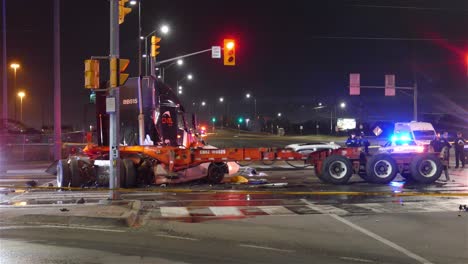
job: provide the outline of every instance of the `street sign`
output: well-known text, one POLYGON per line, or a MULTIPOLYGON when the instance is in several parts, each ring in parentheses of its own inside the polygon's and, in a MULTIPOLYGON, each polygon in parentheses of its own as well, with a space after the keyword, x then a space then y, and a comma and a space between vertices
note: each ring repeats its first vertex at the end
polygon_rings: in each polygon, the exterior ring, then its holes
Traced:
POLYGON ((106 112, 109 113, 115 113, 116 111, 116 102, 115 97, 107 97, 106 100, 106 112))
POLYGON ((351 75, 350 73, 350 95, 360 95, 360 74, 356 73, 352 73, 351 75))
POLYGON ((385 96, 395 96, 395 75, 391 74, 393 75, 385 75, 385 96))
POLYGON ((212 46, 212 58, 216 59, 220 59, 221 57, 221 47, 219 46, 212 46))

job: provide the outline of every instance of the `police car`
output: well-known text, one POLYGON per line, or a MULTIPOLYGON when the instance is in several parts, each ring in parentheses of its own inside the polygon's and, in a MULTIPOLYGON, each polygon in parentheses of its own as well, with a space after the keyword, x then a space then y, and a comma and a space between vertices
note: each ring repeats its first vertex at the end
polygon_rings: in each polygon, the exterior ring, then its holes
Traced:
POLYGON ((426 149, 427 148, 423 145, 419 145, 411 138, 410 134, 404 133, 399 133, 401 134, 396 134, 391 137, 391 140, 381 147, 380 147, 378 151, 382 153, 423 153, 426 149))

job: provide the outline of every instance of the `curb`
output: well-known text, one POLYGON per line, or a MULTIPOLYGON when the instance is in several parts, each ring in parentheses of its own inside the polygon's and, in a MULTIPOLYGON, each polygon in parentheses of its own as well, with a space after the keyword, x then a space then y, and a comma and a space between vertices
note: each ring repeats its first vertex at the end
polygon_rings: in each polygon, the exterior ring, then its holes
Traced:
MULTIPOLYGON (((138 220, 138 216, 141 206, 141 202, 137 200, 130 201, 118 201, 115 203, 106 204, 100 203, 91 206, 119 206, 126 205, 129 207, 127 211, 118 216, 105 216, 71 215, 66 212, 62 215, 58 214, 45 214, 41 213, 37 214, 25 214, 13 217, 9 221, 22 224, 47 224, 70 225, 93 226, 106 226, 129 227, 135 226, 138 220)), ((73 212, 73 207, 69 205, 63 205, 63 207, 69 207, 72 214, 73 212)))

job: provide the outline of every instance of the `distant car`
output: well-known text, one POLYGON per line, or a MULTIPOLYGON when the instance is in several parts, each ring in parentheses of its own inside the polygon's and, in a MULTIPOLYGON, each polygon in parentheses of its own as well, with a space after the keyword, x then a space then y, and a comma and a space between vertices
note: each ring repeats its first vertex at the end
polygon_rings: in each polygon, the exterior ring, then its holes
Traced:
POLYGON ((289 149, 300 153, 307 154, 321 150, 332 150, 336 149, 341 148, 341 146, 333 142, 322 142, 316 143, 318 142, 312 143, 305 143, 291 144, 286 146, 285 149, 289 149))

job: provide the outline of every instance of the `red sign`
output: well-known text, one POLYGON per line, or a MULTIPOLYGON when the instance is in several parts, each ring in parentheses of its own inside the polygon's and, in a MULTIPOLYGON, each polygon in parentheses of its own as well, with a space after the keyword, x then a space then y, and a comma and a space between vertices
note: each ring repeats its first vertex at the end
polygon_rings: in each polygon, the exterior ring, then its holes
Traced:
POLYGON ((360 95, 360 74, 355 73, 351 73, 353 74, 350 74, 350 95, 360 95))
POLYGON ((385 96, 395 96, 395 91, 396 93, 395 86, 395 75, 391 74, 393 75, 385 75, 385 96))

